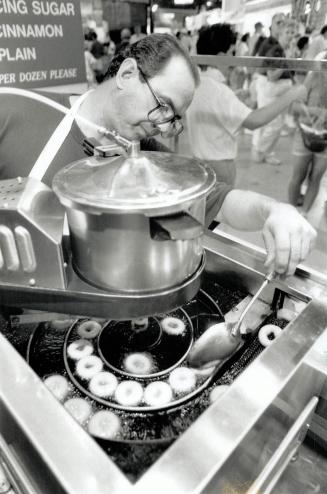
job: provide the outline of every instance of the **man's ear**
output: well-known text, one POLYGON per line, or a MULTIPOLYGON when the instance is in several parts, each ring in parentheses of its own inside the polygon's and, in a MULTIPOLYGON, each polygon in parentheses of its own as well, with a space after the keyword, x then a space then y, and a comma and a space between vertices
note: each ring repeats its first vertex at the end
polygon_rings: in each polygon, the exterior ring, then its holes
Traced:
POLYGON ((117 72, 116 77, 116 83, 118 88, 121 89, 134 82, 134 78, 139 78, 139 72, 135 58, 126 58, 122 63, 117 72))

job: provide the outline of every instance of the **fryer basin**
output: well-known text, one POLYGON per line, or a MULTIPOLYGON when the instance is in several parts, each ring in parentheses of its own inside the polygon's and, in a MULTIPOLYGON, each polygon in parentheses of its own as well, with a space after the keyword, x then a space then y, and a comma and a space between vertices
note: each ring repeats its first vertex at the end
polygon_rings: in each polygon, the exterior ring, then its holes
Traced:
MULTIPOLYGON (((224 492, 227 487, 236 489, 239 493, 247 492, 258 481, 261 493, 266 492, 275 470, 267 471, 268 466, 275 463, 278 467, 302 440, 317 404, 327 400, 327 332, 327 282, 318 274, 302 269, 284 283, 280 280, 278 288, 308 303, 296 319, 287 326, 281 337, 255 359, 233 383, 225 394, 205 411, 182 436, 178 438, 136 483, 132 484, 98 446, 66 412, 22 358, 4 338, 0 335, 0 432, 7 446, 4 453, 0 443, 0 456, 7 459, 6 450, 22 466, 29 483, 22 492, 32 493, 105 494, 157 492, 158 494, 170 492, 180 494, 224 492), (287 447, 281 450, 286 437, 290 439, 287 447), (280 450, 280 460, 274 462, 275 456, 280 450)), ((206 275, 215 277, 223 286, 242 288, 251 294, 260 285, 264 271, 262 254, 224 237, 210 234, 205 237, 206 257, 206 275)), ((273 299, 273 287, 263 293, 267 302, 273 299)))

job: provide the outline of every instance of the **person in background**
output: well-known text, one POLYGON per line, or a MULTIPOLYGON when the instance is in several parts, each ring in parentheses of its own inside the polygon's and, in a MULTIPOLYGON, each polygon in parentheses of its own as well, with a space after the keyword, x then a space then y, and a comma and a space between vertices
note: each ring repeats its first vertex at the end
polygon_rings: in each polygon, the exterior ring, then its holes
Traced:
POLYGON ((94 31, 93 34, 94 40, 91 49, 91 54, 97 59, 101 59, 104 53, 103 44, 98 41, 98 38, 96 33, 94 31))
POLYGON ((134 29, 134 33, 131 35, 130 39, 130 43, 134 43, 138 41, 146 36, 146 34, 141 31, 141 26, 139 25, 135 25, 134 29))
POLYGON ((327 25, 324 25, 321 30, 319 34, 312 39, 310 43, 309 41, 309 46, 306 55, 306 59, 313 59, 321 52, 322 52, 327 49, 327 25))
POLYGON ((249 40, 250 34, 247 32, 241 36, 240 42, 238 44, 236 50, 236 56, 249 56, 250 52, 249 45, 249 40))
MULTIPOLYGON (((86 93, 77 110, 76 123, 67 135, 44 178, 44 182, 50 185, 55 172, 73 161, 83 158, 91 153, 91 143, 108 144, 113 141, 104 134, 100 134, 96 127, 115 129, 118 134, 130 140, 141 140, 143 149, 149 149, 149 139, 160 133, 165 137, 177 135, 183 130, 181 119, 191 102, 199 81, 198 71, 187 53, 175 37, 165 34, 152 34, 129 46, 112 60, 104 81, 93 90, 86 93)), ((206 202, 206 226, 215 218, 237 229, 262 230, 267 250, 266 263, 267 269, 272 269, 281 274, 293 274, 298 264, 306 258, 315 241, 316 233, 309 223, 291 205, 280 203, 266 196, 249 191, 234 190, 229 186, 217 181, 206 202)), ((62 114, 56 109, 29 98, 0 94, 0 147, 1 179, 27 175, 44 147, 62 119, 62 114), (20 146, 16 145, 18 134, 20 146)), ((77 102, 79 95, 51 94, 52 99, 69 107, 77 102)), ((153 144, 153 149, 159 148, 153 144)))
POLYGON ((298 58, 306 58, 307 50, 308 52, 309 42, 309 37, 305 35, 306 36, 301 36, 297 41, 297 48, 298 52, 297 54, 298 58))
MULTIPOLYGON (((285 113, 279 115, 268 124, 255 131, 252 138, 252 159, 256 162, 264 162, 269 164, 278 166, 282 163, 275 155, 274 150, 279 139, 284 125, 285 113)), ((258 74, 255 80, 255 91, 256 101, 258 108, 263 107, 269 104, 277 103, 282 95, 292 88, 292 73, 283 69, 274 69, 272 70, 267 70, 265 74, 258 74)), ((283 58, 287 49, 297 33, 297 24, 295 20, 289 19, 282 25, 277 42, 271 45, 271 49, 267 51, 265 56, 283 58)))
MULTIPOLYGON (((327 169, 327 149, 316 149, 310 146, 310 141, 306 141, 305 135, 300 130, 300 123, 303 123, 309 127, 325 132, 327 138, 327 75, 325 72, 310 72, 307 77, 308 95, 305 104, 294 103, 293 107, 295 116, 298 126, 293 138, 292 152, 291 156, 293 168, 293 172, 288 189, 290 203, 296 206, 302 206, 303 215, 307 215, 311 208, 318 194, 322 178, 327 169), (301 193, 302 186, 305 182, 305 194, 301 193)), ((315 59, 320 60, 327 60, 327 50, 316 56, 315 59)), ((327 139, 325 139, 325 145, 327 148, 327 139)))
POLYGON ((257 42, 260 37, 265 38, 263 30, 264 27, 262 23, 260 22, 256 22, 254 26, 254 32, 252 36, 251 35, 248 41, 249 49, 249 54, 252 56, 256 55, 253 53, 255 46, 257 42))
MULTIPOLYGON (((237 135, 240 129, 244 128, 253 130, 266 124, 275 118, 296 99, 303 100, 306 96, 306 88, 302 85, 296 86, 275 101, 261 108, 253 110, 240 101, 230 87, 225 84, 223 76, 218 69, 211 67, 201 67, 201 83, 186 114, 187 126, 191 151, 193 156, 210 165, 214 169, 218 179, 233 185, 235 181, 236 173, 235 159, 237 154, 237 135)), ((235 34, 230 24, 216 24, 200 32, 198 43, 198 54, 203 55, 223 55, 229 52, 235 43, 235 34)))
POLYGON ((115 54, 119 53, 121 51, 130 44, 131 34, 131 32, 129 28, 124 28, 121 30, 120 37, 120 41, 121 42, 117 43, 115 50, 115 54))
POLYGON ((257 54, 259 56, 267 56, 267 53, 274 45, 279 44, 279 38, 284 26, 286 19, 284 13, 276 13, 272 18, 270 30, 270 36, 264 40, 261 44, 257 54))
POLYGON ((89 87, 93 87, 97 85, 96 74, 97 72, 102 69, 102 65, 101 60, 98 60, 92 55, 91 50, 95 39, 94 34, 97 34, 93 32, 87 32, 84 36, 84 54, 86 73, 86 79, 89 87))

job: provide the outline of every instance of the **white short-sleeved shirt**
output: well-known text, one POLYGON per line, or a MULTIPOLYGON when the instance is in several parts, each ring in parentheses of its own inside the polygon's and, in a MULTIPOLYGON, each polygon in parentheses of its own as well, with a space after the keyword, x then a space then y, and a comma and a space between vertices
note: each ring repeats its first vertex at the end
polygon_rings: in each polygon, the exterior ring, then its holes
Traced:
POLYGON ((191 150, 194 157, 205 160, 224 160, 235 159, 237 152, 237 147, 236 136, 243 122, 251 112, 252 110, 239 100, 232 90, 228 86, 222 82, 221 72, 216 69, 209 69, 201 73, 201 82, 195 93, 194 98, 186 114, 187 125, 191 150))

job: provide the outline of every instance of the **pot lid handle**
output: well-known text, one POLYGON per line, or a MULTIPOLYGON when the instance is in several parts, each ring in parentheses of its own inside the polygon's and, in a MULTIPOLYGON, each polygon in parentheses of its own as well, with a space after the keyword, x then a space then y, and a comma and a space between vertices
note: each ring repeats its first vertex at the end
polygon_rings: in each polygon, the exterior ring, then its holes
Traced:
POLYGON ((150 218, 150 227, 151 237, 155 240, 188 240, 197 238, 203 234, 204 228, 203 224, 201 223, 192 216, 183 210, 182 212, 176 214, 159 217, 150 218))

